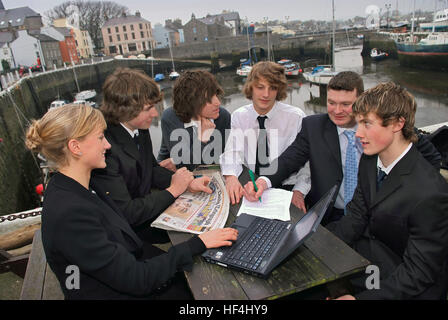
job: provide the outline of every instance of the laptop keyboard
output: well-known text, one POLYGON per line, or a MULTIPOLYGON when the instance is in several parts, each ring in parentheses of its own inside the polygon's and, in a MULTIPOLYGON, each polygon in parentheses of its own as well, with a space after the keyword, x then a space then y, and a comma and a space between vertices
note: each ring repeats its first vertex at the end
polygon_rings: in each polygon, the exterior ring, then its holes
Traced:
POLYGON ((228 263, 255 271, 265 259, 269 258, 277 244, 283 231, 287 228, 288 224, 281 221, 261 218, 257 217, 252 223, 244 234, 242 239, 236 243, 236 246, 232 246, 223 259, 223 261, 228 263))

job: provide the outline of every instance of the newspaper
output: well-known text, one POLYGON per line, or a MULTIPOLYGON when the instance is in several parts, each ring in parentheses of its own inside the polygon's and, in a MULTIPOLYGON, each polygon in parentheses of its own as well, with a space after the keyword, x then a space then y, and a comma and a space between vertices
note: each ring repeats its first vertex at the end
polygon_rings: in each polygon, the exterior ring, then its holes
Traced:
POLYGON ((211 177, 211 181, 209 186, 212 190, 212 194, 208 194, 204 192, 196 193, 186 192, 177 198, 174 203, 163 212, 150 226, 166 230, 174 231, 187 232, 196 234, 200 234, 204 232, 224 227, 228 217, 229 211, 229 199, 221 174, 216 171, 207 175, 211 177))

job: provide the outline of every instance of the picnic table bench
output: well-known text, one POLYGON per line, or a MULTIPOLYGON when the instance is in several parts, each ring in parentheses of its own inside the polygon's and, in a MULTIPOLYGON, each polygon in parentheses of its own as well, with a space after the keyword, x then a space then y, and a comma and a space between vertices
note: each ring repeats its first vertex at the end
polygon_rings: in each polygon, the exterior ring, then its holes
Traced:
POLYGON ((58 280, 48 264, 46 258, 42 242, 41 231, 40 229, 35 232, 33 240, 32 247, 27 266, 24 280, 21 293, 20 300, 63 300, 64 296, 58 280))

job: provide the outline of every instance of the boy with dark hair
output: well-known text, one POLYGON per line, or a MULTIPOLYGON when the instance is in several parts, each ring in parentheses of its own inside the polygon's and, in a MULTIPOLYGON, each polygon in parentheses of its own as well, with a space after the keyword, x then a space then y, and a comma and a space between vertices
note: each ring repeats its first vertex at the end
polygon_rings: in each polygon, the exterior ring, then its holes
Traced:
POLYGON ((173 93, 173 107, 167 109, 163 112, 161 120, 162 136, 162 142, 158 157, 161 165, 174 171, 178 168, 185 167, 190 170, 194 170, 199 164, 217 164, 225 146, 226 129, 230 129, 231 115, 221 104, 220 99, 224 92, 212 74, 206 71, 185 71, 174 84, 173 93))
MULTIPOLYGON (((354 295, 359 299, 446 299, 448 281, 448 186, 437 170, 426 161, 414 145, 416 138, 414 128, 416 105, 414 98, 404 89, 390 82, 378 85, 362 94, 353 107, 353 113, 358 124, 356 135, 362 143, 364 152, 359 165, 359 180, 353 199, 347 206, 347 214, 340 221, 329 226, 334 232, 339 237, 378 267, 381 279, 376 289, 366 290, 365 283, 358 283, 364 290, 354 295)), ((340 299, 352 299, 355 297, 347 295, 340 299)))

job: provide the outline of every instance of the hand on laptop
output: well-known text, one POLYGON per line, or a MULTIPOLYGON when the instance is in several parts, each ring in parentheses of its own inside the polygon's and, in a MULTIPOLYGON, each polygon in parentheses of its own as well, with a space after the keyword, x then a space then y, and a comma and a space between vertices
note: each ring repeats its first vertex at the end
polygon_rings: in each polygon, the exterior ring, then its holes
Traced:
POLYGON ((263 179, 259 178, 256 180, 256 184, 258 191, 255 191, 255 189, 252 181, 249 181, 244 187, 244 195, 248 201, 254 202, 259 200, 264 191, 264 190, 268 189, 268 187, 267 182, 263 179))
POLYGON ((207 249, 214 248, 218 248, 224 246, 231 246, 233 242, 237 240, 238 232, 236 229, 230 228, 221 228, 223 229, 218 229, 206 232, 199 235, 199 237, 203 242, 207 249))

